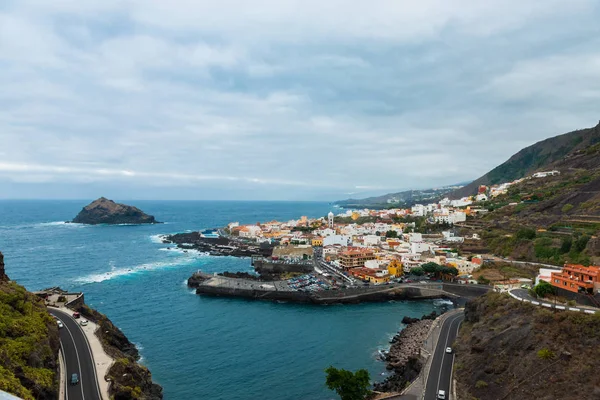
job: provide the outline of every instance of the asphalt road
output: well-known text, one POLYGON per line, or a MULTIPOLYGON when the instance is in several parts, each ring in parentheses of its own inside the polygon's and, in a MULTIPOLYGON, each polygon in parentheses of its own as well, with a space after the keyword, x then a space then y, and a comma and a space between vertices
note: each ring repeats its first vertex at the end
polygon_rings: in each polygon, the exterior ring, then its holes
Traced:
POLYGON ((49 308, 49 312, 63 322, 64 327, 59 329, 60 339, 62 350, 66 365, 65 400, 100 400, 102 399, 98 385, 94 363, 91 352, 91 349, 83 332, 74 318, 69 314, 55 309, 49 308), (79 377, 79 383, 75 385, 70 384, 72 374, 77 373, 79 377))
POLYGON ((449 395, 450 383, 454 358, 454 352, 450 354, 446 353, 446 348, 451 347, 457 335, 461 323, 464 319, 464 314, 461 312, 446 319, 440 328, 434 328, 441 330, 437 345, 434 353, 430 370, 425 390, 424 400, 433 400, 437 399, 437 394, 440 389, 446 391, 446 399, 449 399, 449 395))

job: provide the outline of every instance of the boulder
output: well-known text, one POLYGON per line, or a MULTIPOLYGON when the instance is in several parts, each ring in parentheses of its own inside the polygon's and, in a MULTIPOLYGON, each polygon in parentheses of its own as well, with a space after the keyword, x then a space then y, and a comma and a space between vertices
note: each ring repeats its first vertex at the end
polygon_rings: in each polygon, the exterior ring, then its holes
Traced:
POLYGON ((147 214, 135 207, 123 204, 115 203, 114 201, 101 197, 83 208, 81 212, 70 222, 77 223, 94 225, 101 224, 151 224, 158 223, 153 216, 147 214))

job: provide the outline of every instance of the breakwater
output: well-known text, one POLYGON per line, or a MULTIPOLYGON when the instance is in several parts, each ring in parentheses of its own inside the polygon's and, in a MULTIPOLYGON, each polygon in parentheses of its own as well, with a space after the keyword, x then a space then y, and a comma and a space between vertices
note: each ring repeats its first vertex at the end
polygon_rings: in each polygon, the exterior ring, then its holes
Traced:
POLYGON ((405 300, 412 299, 417 300, 443 298, 454 300, 459 296, 443 291, 443 284, 414 285, 402 284, 386 285, 350 288, 335 290, 324 290, 311 292, 294 290, 288 286, 287 281, 260 281, 232 278, 216 275, 209 275, 198 271, 188 281, 188 286, 196 288, 196 294, 211 296, 236 297, 251 299, 316 304, 352 304, 364 302, 383 302, 393 300, 405 300))

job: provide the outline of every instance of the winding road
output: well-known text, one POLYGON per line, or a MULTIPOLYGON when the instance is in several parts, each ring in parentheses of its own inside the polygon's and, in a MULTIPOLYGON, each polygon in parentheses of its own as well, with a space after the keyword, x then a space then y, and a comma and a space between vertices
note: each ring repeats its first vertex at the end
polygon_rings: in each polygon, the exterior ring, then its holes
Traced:
POLYGON ((464 313, 461 312, 446 319, 439 328, 434 328, 441 330, 435 351, 433 357, 431 366, 427 380, 424 397, 425 400, 433 400, 437 399, 437 394, 439 390, 444 390, 446 394, 446 399, 450 399, 450 385, 454 360, 454 352, 450 353, 446 353, 446 348, 451 347, 458 333, 460 325, 464 319, 464 313))
POLYGON ((74 318, 68 313, 55 309, 49 308, 49 312, 62 322, 64 326, 59 330, 61 346, 66 365, 65 378, 65 400, 102 400, 99 387, 93 358, 91 348, 84 333, 74 318), (79 383, 75 385, 70 385, 71 377, 75 372, 79 377, 79 383))

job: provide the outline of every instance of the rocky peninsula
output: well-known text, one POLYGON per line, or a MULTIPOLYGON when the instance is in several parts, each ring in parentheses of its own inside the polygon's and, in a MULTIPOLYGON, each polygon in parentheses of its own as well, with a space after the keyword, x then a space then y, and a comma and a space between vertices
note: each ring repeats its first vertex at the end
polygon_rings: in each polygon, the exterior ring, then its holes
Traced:
POLYGON ((383 381, 374 385, 374 390, 380 392, 400 392, 411 382, 417 378, 423 366, 420 351, 422 344, 426 339, 434 320, 437 316, 435 311, 428 315, 424 315, 421 319, 406 317, 401 321, 408 326, 392 338, 390 350, 384 358, 387 364, 386 368, 394 373, 383 381))
POLYGON ((83 208, 81 211, 71 222, 91 225, 104 224, 151 224, 158 223, 154 217, 145 213, 136 207, 117 203, 111 200, 101 197, 83 208))
POLYGON ((273 245, 266 243, 258 244, 241 240, 235 240, 220 236, 215 238, 211 237, 203 237, 200 232, 194 232, 180 233, 166 236, 162 238, 163 243, 174 244, 179 248, 185 250, 193 250, 213 256, 221 256, 250 257, 255 256, 268 257, 272 255, 273 249, 273 245))

